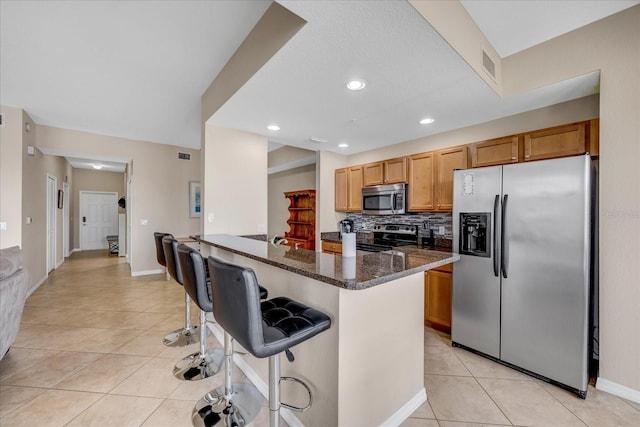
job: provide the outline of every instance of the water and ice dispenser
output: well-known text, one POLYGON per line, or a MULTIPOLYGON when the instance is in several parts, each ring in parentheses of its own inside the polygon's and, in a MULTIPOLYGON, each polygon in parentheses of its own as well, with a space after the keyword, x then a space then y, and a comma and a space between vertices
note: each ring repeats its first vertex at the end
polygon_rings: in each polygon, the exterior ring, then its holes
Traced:
POLYGON ((484 257, 491 257, 491 213, 477 213, 460 213, 460 233, 459 252, 462 254, 484 257))

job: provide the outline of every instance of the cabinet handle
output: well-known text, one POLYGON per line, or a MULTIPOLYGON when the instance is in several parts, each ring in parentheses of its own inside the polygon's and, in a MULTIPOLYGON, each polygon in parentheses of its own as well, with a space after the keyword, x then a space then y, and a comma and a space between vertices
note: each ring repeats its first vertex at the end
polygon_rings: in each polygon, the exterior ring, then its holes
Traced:
POLYGON ((512 157, 511 160, 516 160, 516 157, 512 157))
POLYGON ((530 158, 530 155, 525 155, 525 158, 530 158))

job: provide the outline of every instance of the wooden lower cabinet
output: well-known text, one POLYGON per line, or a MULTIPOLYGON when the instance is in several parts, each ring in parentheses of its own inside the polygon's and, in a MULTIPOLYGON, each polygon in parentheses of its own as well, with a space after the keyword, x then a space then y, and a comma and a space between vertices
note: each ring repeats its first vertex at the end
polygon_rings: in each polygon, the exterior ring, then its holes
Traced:
POLYGON ((323 239, 322 244, 322 252, 325 253, 341 254, 342 252, 342 247, 341 243, 339 243, 331 241, 324 241, 323 239))
POLYGON ((452 266, 449 264, 425 272, 425 303, 424 317, 425 325, 450 334, 451 328, 452 304, 452 266))

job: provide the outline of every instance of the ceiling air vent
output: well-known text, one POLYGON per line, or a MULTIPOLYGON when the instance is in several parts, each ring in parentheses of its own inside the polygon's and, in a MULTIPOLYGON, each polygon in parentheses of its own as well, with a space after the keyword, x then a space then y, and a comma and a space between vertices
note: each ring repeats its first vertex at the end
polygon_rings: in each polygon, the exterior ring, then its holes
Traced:
POLYGON ((495 80, 495 64, 493 60, 487 54, 483 49, 482 54, 483 69, 495 80))
POLYGON ((186 160, 190 160, 190 154, 186 153, 178 152, 178 159, 186 160))

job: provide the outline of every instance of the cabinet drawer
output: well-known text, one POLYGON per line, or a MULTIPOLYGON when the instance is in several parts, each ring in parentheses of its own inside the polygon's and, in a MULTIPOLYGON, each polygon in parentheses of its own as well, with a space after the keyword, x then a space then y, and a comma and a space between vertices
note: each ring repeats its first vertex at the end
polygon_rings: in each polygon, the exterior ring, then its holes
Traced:
POLYGON ((332 242, 326 241, 322 241, 322 252, 333 253, 337 253, 341 254, 342 252, 342 247, 341 243, 332 242))

